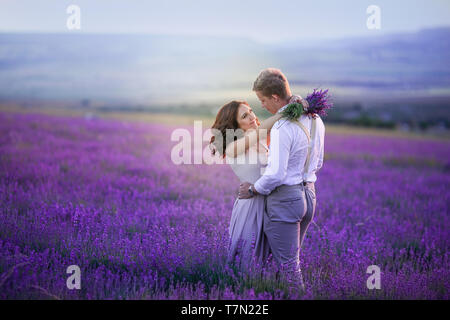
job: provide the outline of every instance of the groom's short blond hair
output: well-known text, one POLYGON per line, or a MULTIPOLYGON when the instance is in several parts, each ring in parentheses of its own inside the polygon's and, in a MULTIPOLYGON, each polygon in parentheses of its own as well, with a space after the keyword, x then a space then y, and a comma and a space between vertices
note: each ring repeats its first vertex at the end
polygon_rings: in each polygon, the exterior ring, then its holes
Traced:
POLYGON ((261 92, 265 96, 270 97, 274 94, 278 95, 282 99, 286 99, 289 91, 290 92, 289 84, 285 76, 279 69, 271 68, 267 68, 260 72, 257 78, 254 82, 253 87, 253 91, 257 91, 261 92))

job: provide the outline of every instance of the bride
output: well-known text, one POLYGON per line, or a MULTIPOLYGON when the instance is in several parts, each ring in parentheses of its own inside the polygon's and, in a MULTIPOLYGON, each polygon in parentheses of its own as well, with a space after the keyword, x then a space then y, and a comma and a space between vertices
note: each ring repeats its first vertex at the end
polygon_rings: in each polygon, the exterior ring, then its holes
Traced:
MULTIPOLYGON (((241 182, 255 183, 264 172, 268 157, 268 144, 270 129, 281 118, 281 114, 276 114, 260 123, 252 109, 247 102, 234 100, 224 105, 219 110, 212 128, 216 134, 211 139, 211 148, 213 156, 217 152, 224 158, 228 157, 227 162, 241 182), (225 144, 227 129, 237 130, 238 132, 231 143, 225 144)), ((236 199, 233 206, 229 228, 230 241, 228 251, 228 263, 235 263, 239 266, 244 268, 254 262, 262 264, 266 261, 270 253, 270 248, 263 230, 263 220, 265 205, 263 194, 246 199, 236 199)), ((302 98, 294 95, 289 102, 301 102, 302 98)))

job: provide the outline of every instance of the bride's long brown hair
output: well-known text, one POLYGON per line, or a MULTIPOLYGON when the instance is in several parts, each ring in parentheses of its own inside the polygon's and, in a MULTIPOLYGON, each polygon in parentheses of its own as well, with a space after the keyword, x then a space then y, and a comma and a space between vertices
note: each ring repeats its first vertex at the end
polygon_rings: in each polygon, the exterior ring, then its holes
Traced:
MULTIPOLYGON (((225 157, 225 153, 226 147, 225 143, 226 135, 226 129, 231 129, 235 130, 240 129, 237 119, 239 106, 242 104, 249 106, 249 105, 246 101, 234 100, 226 104, 221 107, 218 112, 214 123, 211 129, 217 129, 221 133, 222 137, 221 141, 222 141, 221 146, 216 145, 216 137, 214 134, 211 138, 210 143, 213 147, 211 149, 212 156, 213 154, 214 156, 217 150, 222 157, 225 157)), ((256 117, 258 127, 260 124, 259 120, 256 117)), ((237 140, 236 135, 233 140, 237 140)))

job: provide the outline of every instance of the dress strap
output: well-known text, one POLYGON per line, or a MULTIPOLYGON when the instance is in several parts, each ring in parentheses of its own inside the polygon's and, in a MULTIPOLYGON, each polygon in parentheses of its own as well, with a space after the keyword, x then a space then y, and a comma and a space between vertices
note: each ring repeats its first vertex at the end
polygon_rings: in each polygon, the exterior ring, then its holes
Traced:
POLYGON ((263 147, 265 147, 263 148, 267 151, 269 151, 269 148, 263 143, 259 142, 259 145, 263 147))

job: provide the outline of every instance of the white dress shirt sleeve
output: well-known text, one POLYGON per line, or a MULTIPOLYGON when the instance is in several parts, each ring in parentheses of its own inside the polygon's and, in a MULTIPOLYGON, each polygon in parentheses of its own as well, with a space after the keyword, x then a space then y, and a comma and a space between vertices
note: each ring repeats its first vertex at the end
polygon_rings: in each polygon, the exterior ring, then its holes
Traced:
POLYGON ((310 182, 316 182, 317 178, 316 174, 323 165, 324 149, 324 130, 325 128, 323 123, 320 118, 316 120, 316 135, 315 135, 313 147, 312 146, 310 157, 311 161, 304 176, 304 180, 310 182))
POLYGON ((289 126, 285 125, 277 126, 278 121, 272 128, 270 134, 270 146, 268 158, 268 163, 264 173, 255 183, 254 186, 257 192, 261 194, 267 195, 278 186, 281 185, 287 173, 288 163, 293 136, 289 129, 289 126))
POLYGON ((324 152, 324 143, 325 127, 322 121, 320 121, 321 126, 321 130, 319 131, 319 135, 318 140, 319 146, 318 163, 316 168, 315 171, 316 172, 321 168, 323 164, 324 152))

